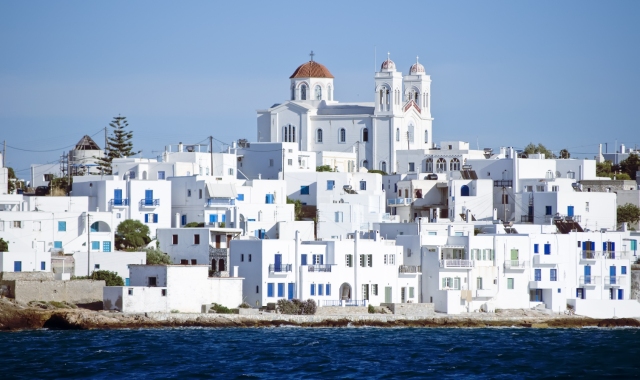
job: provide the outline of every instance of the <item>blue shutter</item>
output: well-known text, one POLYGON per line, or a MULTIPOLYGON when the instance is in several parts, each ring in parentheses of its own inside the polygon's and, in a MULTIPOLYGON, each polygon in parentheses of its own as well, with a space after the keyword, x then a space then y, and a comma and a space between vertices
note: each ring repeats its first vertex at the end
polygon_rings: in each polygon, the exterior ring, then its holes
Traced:
POLYGON ((66 222, 64 221, 59 221, 58 224, 58 231, 62 232, 66 231, 66 222))
POLYGON ((301 265, 307 265, 307 254, 301 254, 301 265))
POLYGON ((326 284, 325 287, 327 297, 328 296, 332 295, 331 294, 331 286, 330 284, 326 284))
POLYGON ((284 283, 278 283, 278 297, 284 297, 284 283))
POLYGON ((154 223, 158 223, 158 214, 153 214, 153 221, 154 223))
POLYGON ((320 264, 322 265, 324 264, 324 260, 323 259, 324 255, 320 255, 320 264))
POLYGON ((215 222, 214 218, 215 216, 214 214, 210 214, 209 217, 209 221, 210 223, 214 223, 215 222))
POLYGON ((145 205, 153 205, 153 190, 145 190, 145 205))
POLYGON ((583 251, 587 251, 588 250, 587 245, 588 242, 582 242, 582 249, 583 251))
POLYGON ((182 215, 181 220, 182 225, 186 225, 187 223, 187 217, 186 215, 182 215))
POLYGON ((46 270, 46 263, 47 262, 43 261, 41 263, 41 269, 42 271, 46 270))
POLYGON ((98 241, 92 241, 91 244, 91 249, 94 250, 100 250, 100 242, 98 241))
POLYGON ((22 265, 21 261, 14 261, 14 272, 21 272, 22 270, 22 265))
POLYGON ((535 271, 534 276, 535 276, 534 280, 537 281, 541 281, 541 269, 535 269, 535 271))
POLYGON ((621 266, 621 275, 626 275, 627 273, 627 267, 625 266, 621 266))
POLYGON ((618 289, 618 299, 620 300, 624 299, 623 294, 624 296, 623 289, 618 289))
POLYGON ((318 284, 318 296, 322 296, 323 294, 323 284, 318 284))
POLYGON ((551 250, 550 248, 550 244, 545 244, 544 247, 544 253, 545 255, 549 255, 551 250))
POLYGON ((539 244, 534 244, 534 254, 538 254, 539 252, 539 244))
POLYGON ((122 199, 122 189, 114 189, 114 205, 121 205, 123 204, 122 199))
POLYGON ((607 251, 607 242, 603 242, 602 245, 603 243, 603 251, 607 251))
POLYGON ((595 242, 590 242, 590 249, 591 251, 595 251, 595 242))
POLYGON ((313 254, 312 257, 312 265, 315 265, 316 263, 316 261, 317 255, 313 254))
POLYGON ((144 217, 144 222, 147 223, 149 222, 148 214, 145 214, 144 217))
POLYGON ((272 283, 268 283, 267 286, 267 296, 269 297, 273 297, 274 295, 274 284, 272 283))
POLYGON ((63 248, 62 247, 62 241, 54 241, 54 248, 59 249, 63 248))
POLYGON ((244 201, 244 194, 237 194, 236 200, 240 201, 244 201))
POLYGON ((275 254, 274 260, 274 264, 275 272, 279 272, 281 271, 282 263, 282 254, 275 254))
POLYGON ((295 288, 295 284, 293 283, 288 283, 288 297, 286 297, 290 300, 294 298, 295 288))
POLYGON ((222 214, 221 217, 221 222, 226 222, 226 214, 222 214))
POLYGON ((570 216, 574 216, 574 206, 568 206, 567 211, 567 215, 570 216))
POLYGON ((315 294, 315 284, 311 284, 310 287, 310 295, 314 296, 315 294))

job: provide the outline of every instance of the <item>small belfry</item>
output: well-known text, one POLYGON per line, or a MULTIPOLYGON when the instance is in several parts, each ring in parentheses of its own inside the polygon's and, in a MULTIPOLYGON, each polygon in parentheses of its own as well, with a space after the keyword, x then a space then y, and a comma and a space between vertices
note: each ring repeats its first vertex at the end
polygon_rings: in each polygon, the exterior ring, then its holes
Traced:
POLYGON ((333 81, 334 77, 326 67, 314 60, 315 53, 311 51, 309 61, 299 66, 294 72, 290 78, 291 82, 291 95, 290 100, 301 101, 319 101, 323 100, 328 101, 333 101, 333 81))

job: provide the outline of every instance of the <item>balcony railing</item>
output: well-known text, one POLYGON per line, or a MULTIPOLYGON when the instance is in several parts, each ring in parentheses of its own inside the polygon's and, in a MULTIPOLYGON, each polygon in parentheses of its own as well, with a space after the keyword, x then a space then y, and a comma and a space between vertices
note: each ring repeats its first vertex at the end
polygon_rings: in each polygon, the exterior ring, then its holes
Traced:
POLYGON ((581 221, 581 215, 574 215, 570 216, 566 215, 556 214, 552 216, 551 215, 551 220, 556 221, 562 221, 571 222, 571 221, 580 223, 581 221))
POLYGON ((604 278, 604 285, 607 286, 621 286, 624 278, 623 276, 607 276, 605 277, 604 278))
POLYGON ((323 264, 319 265, 308 265, 308 272, 331 272, 331 265, 329 264, 323 264))
POLYGON ((440 260, 440 267, 443 268, 472 268, 475 266, 473 260, 451 259, 446 259, 444 260, 440 260))
POLYGON ((366 306, 366 300, 344 300, 345 307, 346 306, 366 306))
POLYGON ((580 254, 580 258, 584 260, 609 259, 628 259, 630 251, 599 251, 583 250, 580 254))
POLYGON ((580 276, 579 281, 580 286, 594 286, 599 284, 600 282, 600 276, 596 276, 586 275, 584 276, 580 276))
POLYGON ((521 215, 521 223, 533 223, 534 217, 533 219, 533 215, 521 215))
POLYGON ((140 206, 143 207, 150 207, 159 206, 159 199, 142 199, 139 203, 140 206))
POLYGON ((342 305, 340 300, 324 300, 322 306, 340 306, 342 305))
POLYGON ((109 202, 109 206, 112 207, 121 207, 128 206, 129 204, 129 200, 126 198, 122 199, 111 199, 109 202))
POLYGON ((512 260, 505 260, 504 264, 504 268, 507 269, 523 269, 527 267, 527 263, 526 261, 512 260))
POLYGON ((292 270, 292 265, 290 264, 270 264, 269 267, 269 272, 276 273, 287 272, 291 272, 292 270))
POLYGON ((400 265, 399 268, 399 273, 421 273, 421 266, 409 265, 400 265))
POLYGON ((494 180, 494 187, 513 187, 513 180, 494 180))
POLYGON ((411 205, 411 204, 413 200, 412 198, 393 198, 388 200, 388 205, 411 205))
POLYGON ((224 206, 229 205, 235 205, 235 199, 231 198, 208 198, 205 205, 207 207, 215 206, 220 205, 224 206))

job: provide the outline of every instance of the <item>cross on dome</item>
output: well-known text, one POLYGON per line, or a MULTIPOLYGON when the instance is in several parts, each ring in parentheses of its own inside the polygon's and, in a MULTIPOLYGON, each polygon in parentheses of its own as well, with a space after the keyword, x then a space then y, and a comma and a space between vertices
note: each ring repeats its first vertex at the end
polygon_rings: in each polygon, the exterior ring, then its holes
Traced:
POLYGON ((314 55, 315 55, 313 51, 311 51, 310 54, 310 61, 314 61, 313 60, 314 55))

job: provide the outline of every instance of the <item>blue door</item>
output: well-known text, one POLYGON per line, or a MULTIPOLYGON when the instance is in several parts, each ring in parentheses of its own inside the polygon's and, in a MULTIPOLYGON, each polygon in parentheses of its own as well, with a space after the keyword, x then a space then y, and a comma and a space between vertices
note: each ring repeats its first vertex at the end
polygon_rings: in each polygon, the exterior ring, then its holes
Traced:
POLYGON ((277 272, 281 272, 282 260, 282 255, 280 254, 275 254, 274 264, 274 271, 277 272))
POLYGON ((103 252, 111 252, 111 242, 109 241, 104 241, 103 244, 103 252))
POLYGON ((288 299, 290 300, 294 298, 294 289, 295 291, 294 283, 288 283, 288 299))
POLYGON ((122 201, 122 189, 114 189, 114 205, 116 205, 121 206, 123 202, 122 201))
POLYGON ((616 267, 614 266, 610 266, 610 284, 615 285, 616 283, 616 267))
POLYGON ((624 299, 623 294, 623 289, 618 289, 618 299, 620 300, 624 299))
POLYGON ((22 270, 22 265, 21 261, 14 261, 14 272, 21 272, 22 270))
POLYGON ((584 269, 584 283, 587 284, 591 284, 591 270, 590 266, 585 266, 584 269))
POLYGON ((573 215, 574 217, 574 206, 568 206, 567 213, 567 215, 572 217, 573 215))
POLYGON ((145 190, 145 205, 153 205, 153 190, 145 190))
POLYGON ((615 242, 610 242, 609 245, 609 250, 611 255, 610 257, 611 259, 615 259, 615 242))

